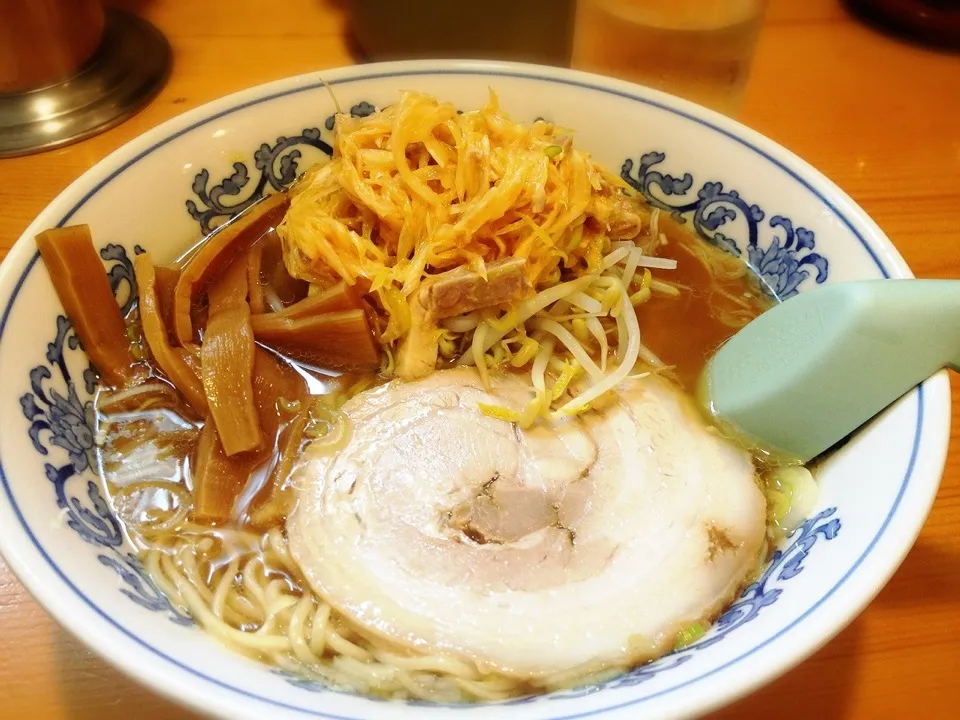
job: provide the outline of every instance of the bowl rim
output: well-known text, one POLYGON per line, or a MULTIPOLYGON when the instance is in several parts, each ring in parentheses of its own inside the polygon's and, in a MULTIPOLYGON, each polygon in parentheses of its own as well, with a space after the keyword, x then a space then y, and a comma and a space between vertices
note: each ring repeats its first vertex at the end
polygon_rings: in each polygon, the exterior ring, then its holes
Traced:
MULTIPOLYGON (((778 167, 823 202, 860 242, 884 277, 913 277, 909 268, 881 229, 849 196, 817 170, 785 148, 736 121, 685 100, 632 83, 571 70, 520 63, 466 60, 427 60, 368 64, 331 69, 305 74, 272 81, 217 99, 170 119, 131 140, 87 170, 44 209, 12 247, 0 270, 0 302, 6 303, 0 321, 0 343, 19 290, 39 257, 32 237, 44 227, 63 226, 90 199, 132 165, 178 137, 235 112, 282 97, 324 87, 394 77, 449 75, 507 77, 578 87, 648 105, 695 122, 728 137, 778 167)), ((897 498, 882 525, 859 558, 824 596, 775 634, 716 668, 656 692, 609 706, 565 715, 552 715, 553 720, 568 720, 612 713, 711 679, 710 693, 677 702, 678 717, 698 715, 735 701, 794 667, 838 634, 878 593, 900 565, 918 535, 933 502, 946 459, 951 412, 948 373, 943 370, 904 397, 916 399, 917 419, 911 455, 897 498), (794 638, 789 650, 748 678, 730 684, 717 684, 717 674, 749 657, 792 630, 846 584, 847 603, 837 605, 833 613, 820 613, 816 630, 794 638), (928 482, 927 493, 914 497, 909 518, 901 513, 896 535, 886 533, 919 466, 928 482), (872 575, 863 575, 854 589, 846 582, 871 557, 872 575), (881 539, 893 549, 881 559, 876 550, 881 539)), ((0 458, 0 481, 5 491, 0 513, 6 513, 8 505, 20 527, 0 522, 0 550, 14 573, 40 604, 63 626, 112 665, 159 694, 204 713, 215 712, 225 717, 254 717, 249 705, 240 704, 252 699, 282 710, 333 720, 355 720, 359 718, 281 702, 209 676, 154 647, 120 623, 83 593, 50 557, 22 516, 0 458), (199 681, 197 685, 182 683, 175 692, 163 672, 164 663, 129 663, 131 651, 148 653, 199 681), (62 596, 31 566, 29 554, 38 554, 72 594, 62 596), (91 629, 90 618, 113 634, 119 633, 127 642, 113 643, 91 629), (87 607, 83 614, 75 612, 77 600, 87 607), (204 691, 211 683, 220 690, 215 695, 204 691)))

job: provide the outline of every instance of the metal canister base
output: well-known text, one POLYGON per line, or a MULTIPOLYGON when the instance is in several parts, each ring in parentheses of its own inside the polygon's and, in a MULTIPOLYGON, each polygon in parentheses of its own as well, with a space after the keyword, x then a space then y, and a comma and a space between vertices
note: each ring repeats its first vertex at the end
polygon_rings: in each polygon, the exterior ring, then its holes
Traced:
POLYGON ((171 50, 166 38, 149 23, 129 13, 108 7, 104 34, 100 46, 88 63, 74 76, 64 81, 44 88, 18 93, 0 94, 0 157, 28 154, 72 143, 101 132, 125 120, 147 104, 163 86, 171 67, 171 50))

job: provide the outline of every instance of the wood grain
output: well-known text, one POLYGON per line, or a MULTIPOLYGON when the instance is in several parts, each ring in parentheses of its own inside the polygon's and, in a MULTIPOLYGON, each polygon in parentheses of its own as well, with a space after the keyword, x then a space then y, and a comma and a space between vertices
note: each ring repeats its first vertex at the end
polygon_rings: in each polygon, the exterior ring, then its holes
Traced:
MULTIPOLYGON (((772 0, 741 119, 803 157, 845 189, 882 226, 920 277, 959 277, 960 265, 960 55, 938 53, 882 35, 852 19, 836 0, 772 0)), ((801 666, 759 692, 715 715, 724 720, 749 717, 798 718, 960 718, 955 691, 960 663, 960 438, 954 429, 946 471, 931 516, 903 566, 867 610, 842 633, 801 666)), ((176 66, 167 86, 151 105, 123 125, 77 145, 38 156, 0 160, 0 255, 5 254, 33 218, 62 189, 102 157, 156 124, 226 93, 285 76, 354 62, 346 38, 343 10, 335 0, 289 0, 281 6, 250 0, 201 2, 132 0, 120 3, 153 21, 172 42, 176 66)), ((66 634, 34 602, 0 562, 0 717, 46 720, 152 720, 195 717, 125 679, 66 634)), ((953 410, 960 413, 960 392, 953 390, 953 410)))

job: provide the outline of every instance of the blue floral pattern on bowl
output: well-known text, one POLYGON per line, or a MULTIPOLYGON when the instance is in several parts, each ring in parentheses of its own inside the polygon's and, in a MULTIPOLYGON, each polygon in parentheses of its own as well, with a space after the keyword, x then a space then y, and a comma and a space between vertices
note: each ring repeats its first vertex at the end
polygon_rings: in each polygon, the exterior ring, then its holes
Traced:
MULTIPOLYGON (((66 526, 76 532, 82 540, 99 548, 98 561, 116 572, 122 581, 120 592, 145 609, 167 613, 170 619, 178 624, 189 625, 193 620, 174 606, 147 574, 138 557, 126 548, 123 529, 100 490, 100 486, 88 471, 95 466, 95 437, 92 396, 96 388, 96 373, 90 365, 81 372, 86 401, 82 400, 68 366, 68 354, 83 352, 69 319, 60 314, 56 321, 57 331, 53 341, 47 345, 46 363, 34 367, 29 374, 31 391, 21 395, 20 402, 23 414, 30 423, 28 433, 34 447, 42 456, 49 457, 54 447, 66 455, 64 464, 44 463, 45 475, 52 485, 56 502, 66 526)), ((108 273, 114 293, 118 294, 126 286, 125 298, 121 302, 124 313, 131 308, 136 298, 136 283, 132 264, 122 246, 111 244, 100 250, 101 259, 114 263, 108 273)))
POLYGON ((678 177, 653 169, 666 160, 666 153, 654 151, 642 154, 636 168, 632 159, 625 160, 621 168, 621 177, 629 185, 644 196, 651 206, 669 212, 680 224, 690 221, 696 234, 706 241, 744 260, 753 271, 765 292, 781 300, 794 296, 810 277, 810 270, 816 270, 815 283, 821 284, 828 278, 829 264, 825 257, 813 251, 816 244, 814 232, 804 227, 795 227, 791 220, 781 215, 775 215, 767 222, 770 229, 783 231, 783 237, 771 232, 767 242, 761 242, 760 229, 766 214, 758 205, 746 202, 737 190, 725 189, 723 183, 718 181, 705 182, 693 195, 694 178, 688 171, 678 177), (747 237, 738 239, 722 230, 727 224, 736 222, 740 218, 746 223, 747 237))
MULTIPOLYGON (((301 147, 312 147, 331 158, 333 151, 331 144, 322 139, 320 128, 304 128, 298 135, 278 137, 273 144, 264 143, 253 153, 253 167, 259 174, 253 187, 245 197, 241 197, 252 179, 247 163, 237 161, 233 165, 233 173, 211 187, 210 171, 205 168, 198 172, 193 181, 192 190, 196 198, 185 201, 186 210, 198 223, 203 234, 211 232, 216 226, 247 208, 263 196, 268 190, 279 191, 289 186, 298 176, 299 162, 303 154, 301 147)), ((365 117, 375 112, 376 108, 368 102, 360 102, 349 110, 352 117, 365 117)), ((328 132, 332 132, 336 115, 330 115, 323 124, 328 132)))
MULTIPOLYGON (((164 613, 176 624, 189 625, 193 621, 172 604, 151 579, 136 556, 125 548, 125 534, 90 471, 95 467, 95 439, 91 398, 96 388, 96 374, 90 365, 82 373, 84 401, 68 368, 68 354, 83 351, 67 317, 58 316, 54 340, 47 345, 46 362, 30 371, 30 389, 19 401, 29 423, 28 434, 36 450, 47 458, 53 450, 63 456, 63 464, 45 463, 45 471, 66 524, 86 542, 98 548, 98 561, 115 571, 121 580, 120 592, 145 609, 164 613)), ((778 214, 768 220, 769 238, 761 242, 761 225, 767 213, 718 181, 706 182, 693 194, 694 179, 689 172, 677 178, 654 169, 667 160, 664 152, 647 152, 636 164, 629 158, 622 164, 621 177, 653 206, 669 213, 679 222, 688 222, 702 239, 746 260, 767 292, 782 300, 796 294, 812 278, 817 284, 827 280, 829 260, 815 252, 815 233, 778 214), (745 226, 746 234, 740 237, 728 228, 745 226)), ((638 685, 691 660, 698 651, 716 644, 780 599, 786 583, 803 571, 803 564, 819 539, 833 540, 842 527, 835 508, 829 508, 804 522, 790 537, 788 546, 776 551, 760 579, 748 586, 705 635, 690 645, 608 681, 538 697, 519 698, 507 704, 520 704, 583 696, 605 689, 638 685)), ((262 143, 248 162, 234 162, 232 174, 211 186, 211 174, 205 167, 195 177, 191 187, 194 196, 184 204, 203 234, 245 209, 269 191, 286 189, 297 177, 303 148, 310 147, 332 157, 332 145, 322 136, 333 131, 335 116, 328 116, 321 128, 306 128, 296 135, 278 137, 274 143, 262 143)), ((104 262, 111 263, 107 275, 124 313, 131 308, 136 296, 136 282, 131 262, 124 247, 112 243, 99 251, 104 262)), ((318 681, 277 670, 277 675, 306 690, 340 692, 318 681)), ((353 117, 365 117, 376 110, 373 104, 363 101, 349 108, 353 117)))

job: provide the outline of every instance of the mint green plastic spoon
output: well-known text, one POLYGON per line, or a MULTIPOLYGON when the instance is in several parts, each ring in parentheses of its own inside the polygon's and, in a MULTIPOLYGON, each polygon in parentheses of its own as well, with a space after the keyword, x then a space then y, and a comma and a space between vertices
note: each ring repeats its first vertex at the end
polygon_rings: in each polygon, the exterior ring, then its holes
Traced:
POLYGON ((960 280, 877 280, 840 283, 802 293, 776 306, 752 321, 720 348, 708 364, 701 379, 701 400, 721 425, 740 432, 746 440, 806 462, 832 446, 923 380, 946 366, 956 370, 960 364, 960 280))

